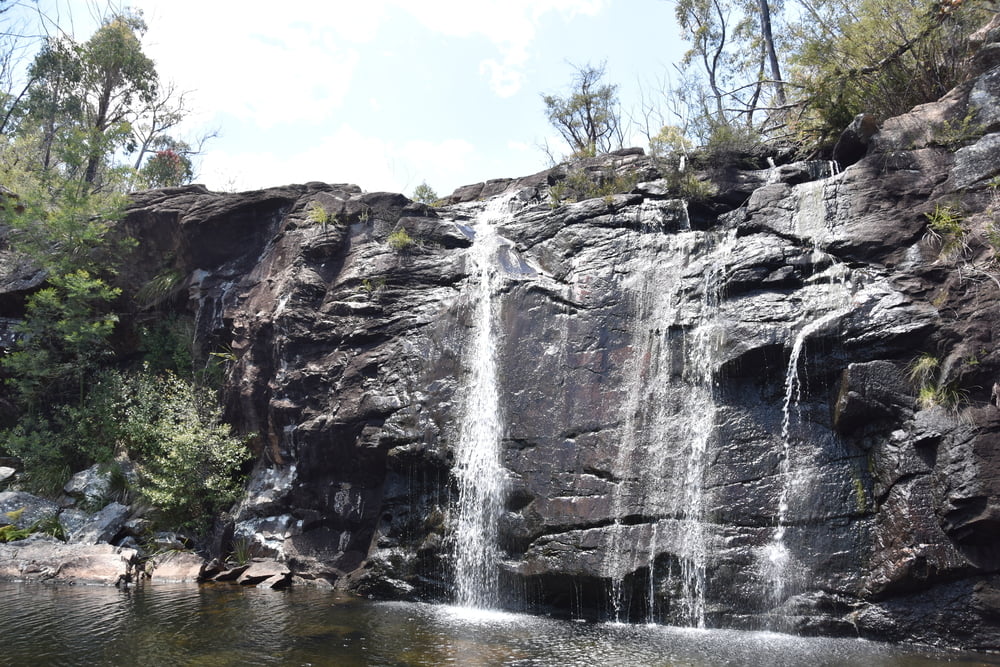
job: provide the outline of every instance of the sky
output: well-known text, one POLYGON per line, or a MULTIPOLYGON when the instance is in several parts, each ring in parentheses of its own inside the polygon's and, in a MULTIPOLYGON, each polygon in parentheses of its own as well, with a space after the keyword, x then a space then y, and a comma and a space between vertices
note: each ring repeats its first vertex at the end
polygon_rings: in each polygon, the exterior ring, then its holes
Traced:
MULTIPOLYGON (((569 151, 546 119, 541 93, 567 93, 576 65, 606 63, 606 82, 618 84, 624 115, 638 115, 642 97, 654 99, 684 50, 673 15, 673 3, 666 0, 322 0, 132 0, 128 5, 142 10, 149 29, 143 40, 144 50, 155 62, 161 78, 185 91, 193 112, 178 133, 189 140, 211 129, 219 131, 198 161, 196 181, 216 190, 243 190, 310 181, 357 184, 366 191, 410 192, 424 181, 442 197, 462 185, 497 178, 529 175, 550 166, 543 144, 558 158, 569 151)), ((93 0, 39 0, 39 7, 64 22, 71 16, 74 36, 82 42, 93 32, 93 0)), ((626 144, 645 146, 646 138, 636 131, 626 144)))

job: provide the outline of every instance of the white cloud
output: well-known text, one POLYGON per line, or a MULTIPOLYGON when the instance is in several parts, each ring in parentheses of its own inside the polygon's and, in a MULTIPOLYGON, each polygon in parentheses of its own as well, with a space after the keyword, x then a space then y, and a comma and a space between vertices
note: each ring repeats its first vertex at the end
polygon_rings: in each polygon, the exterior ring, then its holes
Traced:
POLYGON ((515 66, 499 63, 492 59, 481 61, 479 69, 480 74, 488 74, 491 88, 499 97, 505 98, 510 97, 517 93, 521 86, 524 76, 522 72, 515 66))
POLYGON ((551 12, 557 11, 567 20, 578 14, 595 15, 608 5, 611 0, 479 0, 472 2, 465 0, 394 0, 396 6, 409 12, 425 27, 433 31, 456 37, 484 37, 498 48, 501 59, 487 59, 480 63, 480 74, 488 77, 492 91, 502 97, 510 97, 519 90, 524 77, 523 71, 529 59, 529 47, 535 37, 541 18, 551 12))
POLYGON ((443 185, 454 186, 465 183, 461 175, 467 172, 467 163, 476 151, 472 144, 462 139, 447 139, 439 142, 420 140, 411 140, 404 143, 399 150, 400 164, 411 173, 413 182, 406 184, 410 189, 420 181, 425 181, 432 186, 439 187, 443 185))
MULTIPOLYGON (((317 122, 328 118, 338 110, 350 86, 360 56, 352 44, 374 36, 380 9, 375 7, 354 23, 358 30, 348 31, 344 24, 306 21, 309 12, 284 13, 274 11, 273 3, 242 2, 237 11, 232 4, 173 0, 168 7, 154 0, 140 0, 137 4, 145 9, 150 29, 144 41, 146 51, 154 60, 163 79, 178 81, 183 88, 194 90, 197 106, 218 113, 227 113, 267 128, 278 122, 317 122)), ((314 8, 317 16, 328 15, 317 3, 314 8)))

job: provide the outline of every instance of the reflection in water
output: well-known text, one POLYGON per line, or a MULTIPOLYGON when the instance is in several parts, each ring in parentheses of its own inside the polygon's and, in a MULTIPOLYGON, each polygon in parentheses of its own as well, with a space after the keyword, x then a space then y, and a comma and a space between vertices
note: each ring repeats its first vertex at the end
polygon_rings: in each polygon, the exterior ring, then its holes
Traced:
POLYGON ((130 592, 101 587, 0 584, 0 665, 290 665, 483 666, 662 665, 872 665, 911 666, 955 662, 968 665, 1000 665, 1000 656, 925 651, 857 640, 800 639, 786 635, 615 624, 591 624, 464 608, 406 603, 373 603, 319 590, 298 588, 283 592, 226 586, 150 586, 130 592))

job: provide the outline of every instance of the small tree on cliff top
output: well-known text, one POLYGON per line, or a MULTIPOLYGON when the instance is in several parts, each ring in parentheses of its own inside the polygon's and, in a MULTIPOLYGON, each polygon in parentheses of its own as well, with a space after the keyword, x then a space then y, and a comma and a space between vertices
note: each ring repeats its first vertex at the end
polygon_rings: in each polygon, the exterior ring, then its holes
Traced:
POLYGON ((542 95, 549 121, 560 133, 570 146, 575 156, 592 156, 620 148, 623 140, 616 86, 602 83, 605 72, 605 64, 597 65, 574 66, 575 72, 572 89, 568 96, 542 95))

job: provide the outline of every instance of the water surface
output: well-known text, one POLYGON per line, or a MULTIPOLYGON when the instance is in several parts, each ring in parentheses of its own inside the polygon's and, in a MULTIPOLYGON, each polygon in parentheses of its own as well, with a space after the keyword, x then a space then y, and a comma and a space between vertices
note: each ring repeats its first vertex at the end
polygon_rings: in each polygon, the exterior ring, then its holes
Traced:
POLYGON ((0 583, 0 665, 188 665, 211 666, 245 665, 428 666, 444 665, 585 666, 664 666, 765 665, 786 666, 884 665, 906 667, 949 663, 967 665, 1000 665, 1000 656, 928 650, 855 640, 803 639, 778 634, 576 622, 497 612, 476 612, 452 607, 407 603, 384 603, 348 598, 323 590, 299 588, 283 592, 233 586, 146 586, 129 592, 103 587, 0 583))

